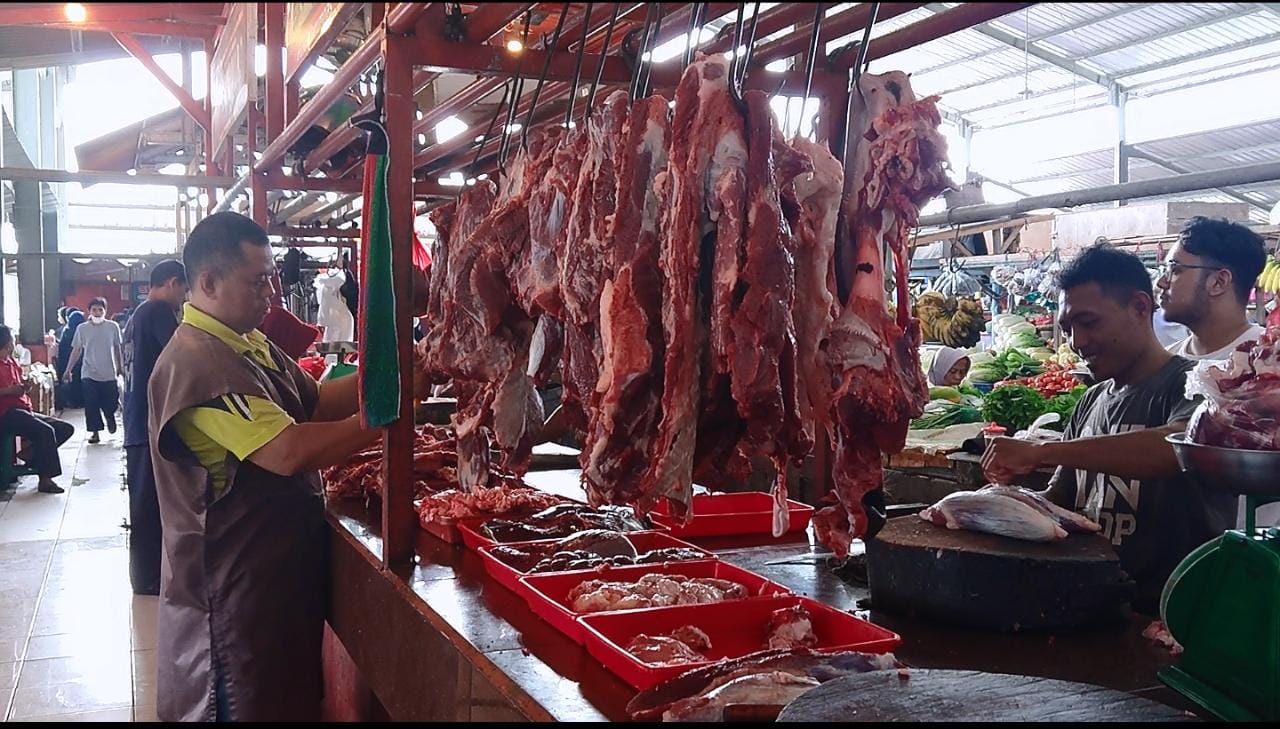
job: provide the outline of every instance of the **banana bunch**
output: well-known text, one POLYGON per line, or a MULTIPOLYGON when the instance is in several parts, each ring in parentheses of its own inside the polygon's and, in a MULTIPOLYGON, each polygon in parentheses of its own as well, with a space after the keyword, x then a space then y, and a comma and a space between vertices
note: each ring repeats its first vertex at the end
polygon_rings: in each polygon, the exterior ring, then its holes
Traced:
POLYGON ((1259 276, 1256 285, 1267 293, 1280 294, 1280 261, 1268 256, 1263 272, 1259 276))
POLYGON ((952 347, 966 348, 974 346, 979 340, 986 326, 984 313, 980 303, 973 298, 946 296, 937 292, 927 292, 920 296, 913 307, 913 315, 920 320, 923 337, 927 341, 937 341, 952 347))

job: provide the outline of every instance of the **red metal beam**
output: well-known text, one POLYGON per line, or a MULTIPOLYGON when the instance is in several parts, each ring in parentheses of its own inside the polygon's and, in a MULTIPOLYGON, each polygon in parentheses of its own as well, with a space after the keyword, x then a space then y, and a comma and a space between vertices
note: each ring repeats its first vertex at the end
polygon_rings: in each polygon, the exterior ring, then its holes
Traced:
MULTIPOLYGON (((964 3, 872 40, 868 45, 867 61, 882 58, 994 19, 1030 6, 1035 3, 964 3)), ((835 69, 850 69, 857 63, 856 53, 848 53, 833 64, 835 69)))
POLYGON ((402 34, 412 29, 420 16, 430 3, 421 3, 401 2, 391 9, 386 18, 386 29, 393 34, 402 34))
POLYGON ((336 72, 333 79, 319 91, 310 102, 302 106, 281 134, 270 142, 255 168, 258 172, 271 170, 282 160, 286 152, 319 117, 331 107, 335 101, 345 93, 363 72, 369 68, 381 55, 384 29, 379 27, 373 30, 365 41, 336 72))
POLYGON ((274 224, 269 226, 265 226, 269 235, 275 235, 288 238, 321 238, 360 239, 361 231, 357 228, 336 228, 327 226, 307 227, 292 227, 278 224, 274 224))
MULTIPOLYGON (((520 17, 531 4, 487 3, 479 7, 466 17, 468 37, 486 41, 495 36, 513 20, 520 17)), ((307 156, 303 167, 310 170, 320 169, 329 158, 359 138, 359 131, 345 124, 341 129, 334 131, 307 156)), ((431 71, 419 70, 414 73, 414 91, 415 95, 440 75, 431 71)), ((356 115, 365 114, 372 110, 372 103, 367 103, 357 111, 356 115)), ((415 127, 415 135, 418 128, 425 128, 420 124, 415 127)), ((438 117, 443 120, 450 112, 438 117)))
POLYGON ((206 39, 214 36, 216 29, 214 25, 180 22, 171 22, 163 20, 138 20, 136 21, 109 21, 81 24, 67 22, 39 26, 59 29, 116 33, 129 33, 137 35, 143 35, 206 39))
POLYGON ((414 439, 414 346, 410 303, 413 299, 412 250, 414 243, 414 207, 412 187, 408 183, 412 178, 412 128, 414 114, 412 45, 407 37, 391 34, 384 40, 386 125, 389 141, 387 181, 389 223, 392 245, 393 292, 397 303, 394 319, 400 379, 400 397, 399 418, 384 430, 384 476, 385 492, 382 504, 383 565, 387 568, 409 562, 413 558, 417 521, 412 505, 414 493, 412 466, 414 439))
MULTIPOLYGON (((211 176, 219 174, 219 167, 214 158, 213 150, 214 146, 212 124, 205 125, 204 147, 203 151, 205 162, 206 174, 211 176)), ((206 85, 207 90, 212 88, 212 64, 207 61, 212 58, 213 48, 213 40, 206 39, 203 44, 205 53, 206 85)), ((210 185, 206 190, 207 199, 206 204, 206 214, 212 214, 217 204, 215 189, 210 185)), ((212 103, 212 93, 206 92, 204 109, 211 117, 212 103)))
POLYGON ((349 20, 360 8, 360 3, 343 3, 341 8, 333 17, 333 21, 325 33, 316 38, 312 46, 292 73, 286 76, 286 82, 296 81, 314 61, 333 41, 345 28, 349 20))
MULTIPOLYGON (((251 175, 249 183, 250 189, 250 204, 252 217, 259 225, 266 226, 269 222, 269 215, 265 182, 262 175, 251 175)), ((250 105, 248 112, 248 138, 246 146, 246 157, 251 161, 256 150, 258 129, 262 127, 264 122, 263 115, 255 106, 250 105)))
MULTIPOLYGON (((761 13, 756 30, 756 38, 764 38, 791 25, 798 25, 807 21, 811 23, 813 15, 812 5, 808 3, 782 3, 761 13)), ((716 39, 702 48, 705 53, 726 52, 732 45, 734 25, 730 24, 724 28, 716 39)))
MULTIPOLYGON (((192 3, 86 3, 86 20, 76 25, 85 29, 92 29, 92 24, 102 22, 149 20, 169 20, 218 24, 222 24, 222 4, 192 3)), ((36 25, 68 24, 64 3, 46 3, 22 5, 15 4, 8 6, 0 6, 0 26, 36 25)))
MULTIPOLYGON (((514 75, 518 66, 524 70, 533 69, 533 73, 541 73, 549 53, 526 48, 522 67, 520 58, 497 46, 468 44, 456 44, 444 46, 435 41, 417 43, 415 58, 419 63, 448 71, 487 74, 498 74, 505 77, 514 75)), ((572 81, 577 54, 569 51, 557 51, 550 54, 551 60, 545 77, 550 81, 572 81)), ((604 81, 617 83, 630 80, 632 74, 626 63, 619 56, 605 56, 604 81)), ((583 65, 584 69, 596 69, 601 59, 600 54, 583 54, 583 65)))
MULTIPOLYGON (((811 37, 812 20, 784 37, 756 47, 752 55, 753 64, 763 65, 776 60, 785 59, 807 51, 811 37)), ((865 29, 870 18, 871 4, 861 3, 850 9, 824 19, 821 27, 819 51, 825 57, 824 44, 840 37, 865 29)), ((895 17, 921 7, 926 3, 881 3, 877 16, 877 22, 895 17)), ((812 13, 811 6, 801 5, 808 13, 812 13)))
POLYGON ((134 38, 130 35, 125 33, 114 33, 113 37, 125 50, 151 72, 156 78, 177 100, 195 122, 205 129, 211 129, 209 114, 179 85, 170 78, 158 65, 147 50, 134 38))

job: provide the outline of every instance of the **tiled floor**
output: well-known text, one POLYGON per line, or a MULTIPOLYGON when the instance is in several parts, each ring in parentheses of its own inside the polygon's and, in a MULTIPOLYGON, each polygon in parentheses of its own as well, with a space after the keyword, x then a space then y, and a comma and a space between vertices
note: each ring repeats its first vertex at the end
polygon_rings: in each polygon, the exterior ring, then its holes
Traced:
POLYGON ((62 416, 76 425, 77 432, 61 449, 64 475, 58 480, 67 493, 56 495, 38 493, 33 475, 0 492, 0 717, 10 721, 155 721, 155 641, 156 597, 133 597, 128 578, 127 530, 122 527, 128 511, 120 433, 105 438, 101 444, 85 444, 82 411, 66 411, 62 416))

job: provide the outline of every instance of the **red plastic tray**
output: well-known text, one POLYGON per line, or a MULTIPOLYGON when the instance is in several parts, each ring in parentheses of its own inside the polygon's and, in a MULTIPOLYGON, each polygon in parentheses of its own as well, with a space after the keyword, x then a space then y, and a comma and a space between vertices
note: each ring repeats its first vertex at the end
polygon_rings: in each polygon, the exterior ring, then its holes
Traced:
MULTIPOLYGON (((527 574, 507 564, 491 553, 497 546, 517 547, 532 544, 539 544, 544 542, 519 542, 502 545, 492 544, 479 547, 478 551, 481 556, 487 573, 502 585, 529 601, 533 599, 527 586, 520 579, 527 574)), ((647 531, 627 534, 638 552, 646 552, 655 549, 671 547, 681 547, 696 550, 706 555, 705 560, 716 560, 716 556, 695 546, 671 537, 666 533, 647 531)), ((567 574, 549 572, 538 575, 567 574)), ((658 565, 648 565, 652 568, 658 565)), ((624 568, 609 568, 615 570, 624 568)))
MULTIPOLYGON (((771 494, 759 492, 705 494, 696 496, 692 500, 693 519, 688 525, 680 526, 671 514, 664 499, 650 514, 651 520, 669 529, 674 536, 687 537, 701 537, 753 534, 772 534, 773 500, 771 494)), ((788 533, 805 529, 814 511, 813 507, 788 499, 789 519, 788 533)))
MULTIPOLYGON (((522 542, 496 542, 481 534, 479 528, 489 519, 502 517, 484 517, 476 519, 472 519, 458 525, 457 530, 460 534, 461 541, 468 549, 478 550, 482 547, 500 544, 512 545, 533 542, 544 542, 555 541, 560 538, 537 540, 526 540, 522 542)), ((664 526, 655 524, 654 528, 650 529, 625 533, 629 536, 662 533, 667 533, 668 529, 664 526)))
POLYGON ((420 526, 428 533, 450 544, 461 544, 465 542, 465 536, 461 530, 464 524, 473 523, 480 523, 491 517, 472 517, 445 522, 439 522, 435 521, 425 522, 419 519, 420 526))
POLYGON ((734 565, 716 560, 702 560, 608 568, 600 570, 538 574, 529 575, 522 578, 530 604, 535 613, 580 645, 584 640, 584 630, 576 618, 589 613, 578 613, 568 606, 566 599, 569 592, 586 580, 601 579, 620 581, 634 581, 647 574, 676 574, 691 577, 708 577, 731 580, 747 587, 751 597, 789 595, 791 590, 734 565))
POLYGON ((736 658, 764 649, 767 623, 772 611, 800 604, 812 613, 814 630, 819 640, 815 649, 821 651, 856 650, 871 653, 885 653, 901 644, 901 638, 893 632, 811 599, 795 596, 774 598, 758 598, 735 602, 589 614, 578 618, 584 629, 584 644, 590 654, 625 681, 637 689, 644 690, 668 678, 724 658, 736 658), (707 634, 712 645, 706 662, 656 666, 645 663, 626 651, 625 647, 637 634, 664 635, 683 625, 693 625, 707 634))

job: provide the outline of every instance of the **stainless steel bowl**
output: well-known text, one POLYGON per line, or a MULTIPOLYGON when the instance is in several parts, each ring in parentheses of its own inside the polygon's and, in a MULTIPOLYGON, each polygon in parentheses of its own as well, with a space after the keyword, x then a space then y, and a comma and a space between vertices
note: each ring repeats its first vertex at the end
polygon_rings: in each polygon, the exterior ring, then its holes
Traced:
POLYGON ((1182 470, 1197 480, 1203 488, 1236 494, 1264 496, 1280 496, 1280 451, 1245 450, 1201 445, 1187 441, 1185 433, 1167 435, 1166 439, 1173 447, 1182 470))

